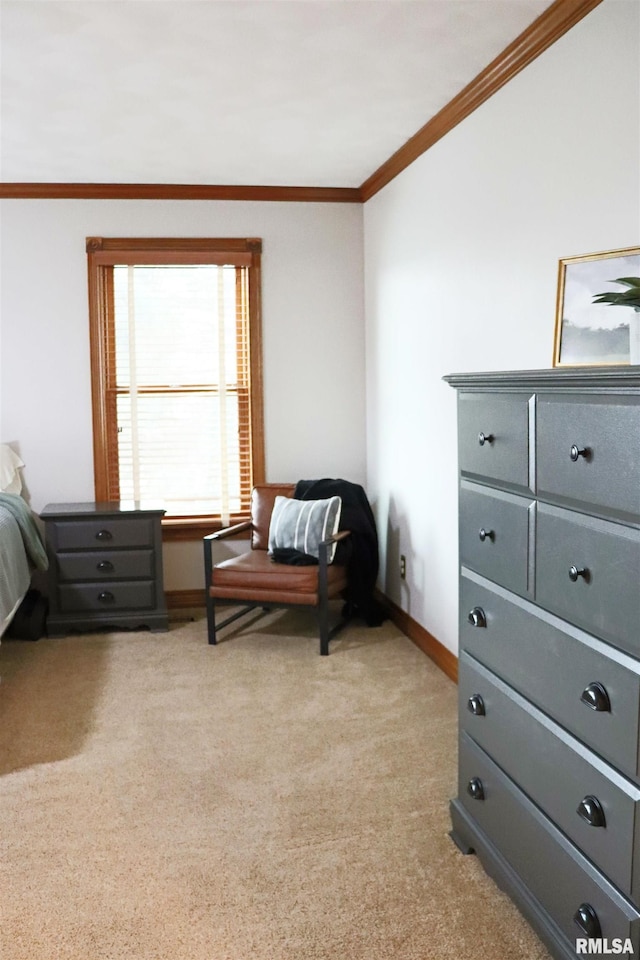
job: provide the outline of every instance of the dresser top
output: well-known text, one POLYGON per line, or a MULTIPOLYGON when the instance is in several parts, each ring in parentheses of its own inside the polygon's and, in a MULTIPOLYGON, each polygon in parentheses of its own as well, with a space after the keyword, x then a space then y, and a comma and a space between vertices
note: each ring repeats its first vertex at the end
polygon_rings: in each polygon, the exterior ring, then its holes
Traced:
POLYGON ((98 514, 102 516, 119 516, 137 513, 164 515, 165 511, 163 504, 159 502, 123 501, 110 501, 108 502, 91 502, 57 503, 48 504, 40 513, 40 518, 75 517, 89 517, 98 514))
POLYGON ((614 390, 636 392, 640 389, 640 365, 632 366, 603 366, 506 371, 455 373, 442 378, 453 388, 482 389, 519 388, 541 390, 614 390))

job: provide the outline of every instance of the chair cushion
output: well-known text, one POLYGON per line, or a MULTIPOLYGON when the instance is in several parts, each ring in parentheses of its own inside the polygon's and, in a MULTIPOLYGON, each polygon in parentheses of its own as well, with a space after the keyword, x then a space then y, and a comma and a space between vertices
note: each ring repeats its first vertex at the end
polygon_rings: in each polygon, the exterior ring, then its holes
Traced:
MULTIPOLYGON (((318 558, 320 543, 337 532, 340 518, 341 498, 336 496, 327 499, 301 500, 286 497, 276 496, 269 531, 269 552, 279 549, 289 549, 318 558)), ((335 543, 328 551, 328 562, 331 563, 335 554, 335 543)))
POLYGON ((251 500, 251 513, 252 527, 251 546, 253 550, 268 550, 269 527, 274 503, 276 496, 293 497, 295 484, 278 483, 257 485, 252 489, 251 500))
MULTIPOLYGON (((220 563, 213 568, 209 592, 211 597, 264 602, 318 605, 318 566, 298 566, 276 563, 272 561, 265 550, 251 550, 220 563)), ((346 568, 340 565, 334 564, 328 567, 328 596, 337 596, 347 585, 346 568)))

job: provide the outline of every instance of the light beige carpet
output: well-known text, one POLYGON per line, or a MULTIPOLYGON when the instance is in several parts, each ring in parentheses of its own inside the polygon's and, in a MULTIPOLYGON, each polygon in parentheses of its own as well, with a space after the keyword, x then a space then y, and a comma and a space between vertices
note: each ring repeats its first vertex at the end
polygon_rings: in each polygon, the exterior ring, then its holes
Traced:
POLYGON ((29 643, 5 640, 0 648, 0 870, 0 955, 3 960, 503 960, 546 960, 548 955, 510 901, 488 879, 474 856, 463 857, 449 838, 448 801, 456 790, 456 687, 396 627, 351 627, 332 643, 329 658, 319 657, 312 623, 304 610, 272 613, 253 625, 227 627, 227 641, 209 648, 202 617, 174 621, 168 634, 106 633, 29 643))

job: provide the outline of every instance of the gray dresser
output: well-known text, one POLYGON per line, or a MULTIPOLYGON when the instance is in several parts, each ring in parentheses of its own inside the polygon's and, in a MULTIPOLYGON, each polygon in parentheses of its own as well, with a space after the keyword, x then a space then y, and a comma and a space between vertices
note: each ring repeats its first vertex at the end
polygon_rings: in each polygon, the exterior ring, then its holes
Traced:
POLYGON ((165 511, 161 508, 132 503, 87 503, 50 504, 40 514, 45 524, 45 537, 49 562, 49 613, 46 630, 50 636, 59 636, 73 630, 84 630, 101 627, 126 628, 147 627, 155 631, 168 630, 168 619, 163 587, 161 520, 165 511))
POLYGON ((459 796, 451 802, 452 837, 464 853, 476 852, 488 873, 509 893, 555 957, 566 960, 582 953, 585 939, 607 940, 601 947, 633 947, 633 956, 640 956, 640 367, 611 367, 450 375, 444 379, 458 390, 460 491, 459 796))

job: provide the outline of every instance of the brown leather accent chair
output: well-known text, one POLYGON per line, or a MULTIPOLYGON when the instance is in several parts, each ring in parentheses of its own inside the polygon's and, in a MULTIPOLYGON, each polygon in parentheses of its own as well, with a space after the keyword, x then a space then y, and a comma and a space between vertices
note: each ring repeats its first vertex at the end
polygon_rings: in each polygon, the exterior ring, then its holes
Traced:
POLYGON ((329 601, 342 595, 348 584, 346 566, 336 562, 328 563, 328 551, 331 545, 349 536, 349 531, 340 531, 320 544, 318 565, 298 565, 273 562, 268 552, 269 526, 276 496, 293 496, 295 484, 260 484, 252 489, 250 520, 221 530, 204 538, 205 583, 209 644, 217 643, 217 631, 233 621, 259 607, 267 611, 273 606, 301 605, 315 608, 318 619, 321 655, 328 655, 330 640, 346 622, 343 618, 331 630, 329 626, 329 601), (216 542, 244 531, 249 532, 251 544, 250 551, 213 565, 211 546, 216 542), (241 603, 244 607, 216 624, 216 601, 241 603))

